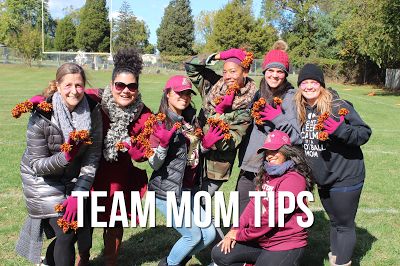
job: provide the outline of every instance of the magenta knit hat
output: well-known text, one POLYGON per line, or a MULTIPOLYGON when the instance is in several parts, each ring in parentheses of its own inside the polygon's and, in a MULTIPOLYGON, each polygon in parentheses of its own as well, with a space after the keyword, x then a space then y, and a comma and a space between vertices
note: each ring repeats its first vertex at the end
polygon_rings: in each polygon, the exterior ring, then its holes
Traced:
POLYGON ((287 76, 288 75, 289 69, 289 59, 288 55, 285 50, 287 49, 287 45, 284 41, 280 40, 281 41, 277 41, 273 46, 273 49, 268 52, 264 57, 264 59, 262 64, 263 74, 267 69, 272 68, 278 68, 286 72, 287 76))

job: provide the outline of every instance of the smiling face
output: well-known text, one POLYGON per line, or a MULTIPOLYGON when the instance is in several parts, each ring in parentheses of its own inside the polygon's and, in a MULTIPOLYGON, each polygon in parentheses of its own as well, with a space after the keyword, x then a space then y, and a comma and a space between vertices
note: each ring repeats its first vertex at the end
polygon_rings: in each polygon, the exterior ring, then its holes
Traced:
POLYGON ((192 94, 190 89, 179 92, 175 92, 171 88, 167 94, 168 103, 168 107, 174 112, 180 115, 181 115, 183 110, 184 110, 190 105, 192 94))
POLYGON ((266 150, 265 153, 266 155, 265 160, 269 162, 269 164, 274 165, 279 165, 285 162, 286 161, 286 157, 278 150, 272 151, 274 150, 266 150))
POLYGON ((321 90, 322 88, 319 82, 316 81, 311 79, 306 79, 300 83, 300 87, 302 96, 306 99, 307 103, 311 106, 313 106, 316 102, 321 93, 321 90))
POLYGON ((273 89, 275 89, 279 87, 284 81, 286 77, 286 73, 281 69, 277 68, 268 68, 264 73, 265 80, 270 88, 273 89))
POLYGON ((138 88, 134 89, 132 87, 131 91, 128 87, 123 88, 119 88, 119 86, 114 85, 117 83, 121 84, 122 83, 126 84, 137 83, 137 80, 135 76, 131 73, 122 72, 115 77, 114 81, 111 85, 111 89, 113 98, 115 102, 119 107, 123 108, 128 106, 131 104, 137 99, 139 92, 138 88))
POLYGON ((63 76, 61 80, 57 84, 57 90, 61 95, 63 102, 71 113, 74 109, 84 97, 85 82, 80 73, 76 74, 67 74, 63 76))
POLYGON ((240 88, 244 87, 244 78, 248 76, 248 71, 244 70, 242 67, 237 64, 233 62, 224 62, 223 76, 224 82, 229 86, 233 85, 236 81, 237 82, 240 88))

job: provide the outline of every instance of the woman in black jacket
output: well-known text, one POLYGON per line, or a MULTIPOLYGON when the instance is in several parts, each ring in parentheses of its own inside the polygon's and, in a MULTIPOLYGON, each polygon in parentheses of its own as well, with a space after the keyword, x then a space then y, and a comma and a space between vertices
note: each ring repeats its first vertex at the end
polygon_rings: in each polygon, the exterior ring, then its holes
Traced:
MULTIPOLYGON (((191 223, 188 227, 183 220, 182 226, 177 225, 178 221, 172 216, 172 225, 182 236, 174 245, 168 255, 160 261, 159 266, 174 265, 185 265, 192 255, 196 254, 210 244, 215 239, 215 226, 211 223, 205 227, 199 227, 194 222, 194 208, 193 201, 194 193, 199 190, 199 164, 200 142, 199 127, 196 117, 196 111, 191 104, 191 95, 196 93, 192 90, 192 84, 186 76, 173 76, 167 81, 161 101, 159 112, 166 115, 165 120, 162 124, 157 124, 151 139, 152 147, 154 147, 154 155, 149 158, 149 163, 154 170, 149 181, 148 190, 155 192, 157 209, 167 217, 167 199, 168 195, 175 197, 178 206, 189 203, 190 210, 191 223)), ((210 130, 200 145, 207 149, 223 137, 219 130, 210 130)), ((198 205, 200 212, 200 219, 204 221, 206 214, 202 207, 198 205)))
POLYGON ((365 169, 363 155, 360 146, 368 141, 372 131, 368 125, 363 121, 350 103, 341 99, 331 90, 325 88, 324 76, 322 70, 314 64, 306 64, 301 70, 298 77, 298 83, 299 89, 295 96, 298 118, 302 127, 303 149, 313 171, 313 175, 317 184, 321 201, 330 218, 331 225, 330 232, 330 247, 329 260, 331 265, 351 265, 351 258, 356 241, 355 222, 355 217, 365 177, 365 169))

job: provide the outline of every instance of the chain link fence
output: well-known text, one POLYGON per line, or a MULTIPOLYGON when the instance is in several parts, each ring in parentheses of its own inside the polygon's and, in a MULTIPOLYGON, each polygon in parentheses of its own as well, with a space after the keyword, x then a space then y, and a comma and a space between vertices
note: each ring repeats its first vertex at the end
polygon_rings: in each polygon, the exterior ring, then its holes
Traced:
MULTIPOLYGON (((66 62, 74 62, 91 69, 96 70, 105 70, 113 68, 113 61, 111 55, 94 55, 81 52, 73 53, 67 53, 59 52, 61 53, 42 54, 40 59, 33 61, 33 66, 44 67, 57 67, 66 62)), ((159 55, 149 54, 145 54, 142 56, 144 64, 144 73, 178 72, 184 72, 184 62, 177 63, 164 60, 159 55)), ((18 55, 15 49, 3 46, 0 46, 0 64, 24 64, 23 60, 18 55)), ((255 59, 250 70, 250 75, 262 75, 262 59, 255 59)), ((222 73, 223 63, 219 63, 211 67, 219 73, 222 73)))

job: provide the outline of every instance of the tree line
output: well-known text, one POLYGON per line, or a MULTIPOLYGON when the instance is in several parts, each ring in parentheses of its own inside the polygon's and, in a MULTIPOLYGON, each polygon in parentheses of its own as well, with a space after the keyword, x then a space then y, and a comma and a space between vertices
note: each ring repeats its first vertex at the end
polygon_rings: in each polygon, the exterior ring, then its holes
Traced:
MULTIPOLYGON (((125 46, 134 46, 144 53, 154 53, 157 49, 165 60, 180 61, 194 54, 215 52, 235 47, 241 47, 254 51, 256 58, 261 58, 277 39, 283 39, 288 43, 290 56, 293 69, 299 68, 310 61, 321 65, 329 76, 361 83, 383 81, 385 68, 400 68, 400 0, 257 0, 261 2, 260 14, 253 14, 252 10, 253 0, 232 0, 219 10, 213 11, 203 11, 194 18, 190 5, 190 0, 171 0, 165 9, 160 25, 156 32, 157 38, 156 46, 148 42, 150 33, 146 23, 135 16, 127 0, 123 1, 118 16, 114 21, 111 35, 106 0, 87 0, 84 6, 78 10, 71 8, 64 10, 67 14, 63 19, 53 19, 48 11, 48 0, 44 1, 45 50, 69 51, 83 50, 87 52, 110 52, 110 41, 113 51, 125 46)), ((41 0, 0 0, 0 43, 16 48, 27 61, 40 58, 41 0)))

